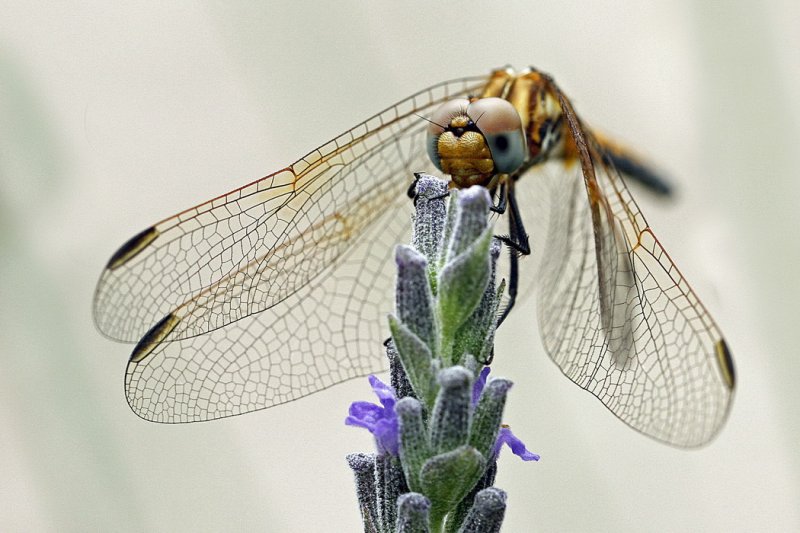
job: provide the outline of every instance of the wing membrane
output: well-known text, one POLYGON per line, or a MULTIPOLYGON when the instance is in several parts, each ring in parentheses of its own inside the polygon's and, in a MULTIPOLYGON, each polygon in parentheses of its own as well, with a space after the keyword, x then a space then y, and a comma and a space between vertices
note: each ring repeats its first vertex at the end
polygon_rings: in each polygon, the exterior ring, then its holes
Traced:
MULTIPOLYGON (((677 446, 690 447, 705 444, 718 432, 728 414, 734 386, 733 366, 721 332, 653 234, 614 167, 604 162, 601 146, 590 138, 573 115, 573 134, 578 145, 586 138, 583 162, 550 163, 542 171, 517 181, 522 205, 535 206, 530 214, 535 223, 531 230, 537 267, 537 297, 541 334, 546 351, 567 377, 596 396, 625 423, 651 437, 677 446)), ((564 110, 573 113, 567 101, 564 110)))
POLYGON ((177 316, 177 324, 161 341, 172 341, 206 333, 273 306, 295 293, 349 248, 388 202, 386 195, 402 191, 409 183, 396 183, 411 172, 428 168, 423 159, 414 157, 424 145, 424 125, 416 114, 424 114, 447 99, 472 94, 485 82, 486 75, 441 83, 415 94, 367 120, 314 151, 287 168, 155 224, 129 241, 111 258, 97 286, 94 303, 95 322, 104 334, 119 341, 136 342, 169 313, 177 316), (410 168, 412 161, 422 167, 410 168))
POLYGON ((392 256, 395 243, 408 239, 409 221, 413 205, 404 195, 405 184, 400 184, 390 202, 375 206, 380 214, 366 227, 350 250, 311 281, 272 307, 204 335, 161 344, 142 362, 129 362, 126 374, 126 393, 129 404, 138 415, 148 420, 171 423, 201 421, 241 414, 287 402, 346 380, 385 369, 385 353, 379 341, 388 335, 384 317, 392 308, 394 270, 392 256))

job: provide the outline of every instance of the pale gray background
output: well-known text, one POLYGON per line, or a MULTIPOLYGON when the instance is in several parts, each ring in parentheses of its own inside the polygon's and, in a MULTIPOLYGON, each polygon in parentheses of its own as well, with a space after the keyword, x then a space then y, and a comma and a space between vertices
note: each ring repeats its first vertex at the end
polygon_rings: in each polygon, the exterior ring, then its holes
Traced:
POLYGON ((349 401, 370 398, 367 381, 355 381, 277 409, 207 424, 167 426, 142 422, 127 407, 121 386, 129 347, 108 342, 95 331, 90 313, 92 291, 103 264, 121 242, 152 222, 277 169, 382 108, 429 84, 507 64, 534 65, 553 74, 587 120, 630 141, 651 156, 681 189, 678 202, 667 207, 642 197, 641 204, 660 238, 725 330, 741 378, 732 416, 716 442, 701 451, 685 452, 662 446, 626 428, 590 396, 566 381, 541 350, 531 306, 517 310, 498 336, 496 372, 516 380, 506 419, 544 459, 537 465, 502 457, 498 485, 510 492, 506 531, 773 531, 798 529, 800 405, 797 321, 800 293, 797 147, 800 118, 800 5, 795 2, 670 2, 586 2, 408 3, 358 2, 245 4, 169 2, 111 7, 108 2, 32 7, 3 3, 0 24, 0 354, 0 526, 1 530, 356 531, 360 525, 345 453, 372 448, 369 434, 341 424, 349 401))

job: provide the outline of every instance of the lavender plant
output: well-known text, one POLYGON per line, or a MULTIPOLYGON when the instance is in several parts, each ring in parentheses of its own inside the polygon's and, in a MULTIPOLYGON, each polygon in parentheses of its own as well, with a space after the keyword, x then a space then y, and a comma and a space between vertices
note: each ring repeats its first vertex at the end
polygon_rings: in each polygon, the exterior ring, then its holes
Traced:
POLYGON ((487 190, 477 186, 461 191, 448 191, 446 182, 422 174, 417 181, 412 246, 397 246, 396 314, 388 316, 392 338, 386 345, 390 366, 391 386, 370 375, 369 381, 381 405, 354 401, 345 423, 366 428, 376 437, 377 454, 349 454, 348 461, 354 473, 365 533, 492 532, 500 530, 506 507, 506 492, 493 487, 500 448, 505 444, 524 461, 539 460, 501 421, 507 394, 513 383, 505 379, 488 377, 498 310, 505 283, 496 284, 496 264, 502 245, 493 235, 488 216, 492 201, 487 190))

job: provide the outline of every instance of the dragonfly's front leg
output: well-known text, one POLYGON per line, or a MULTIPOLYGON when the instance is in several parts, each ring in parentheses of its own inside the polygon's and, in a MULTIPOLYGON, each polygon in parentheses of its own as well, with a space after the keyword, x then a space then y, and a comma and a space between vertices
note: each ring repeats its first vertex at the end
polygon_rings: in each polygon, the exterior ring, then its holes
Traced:
POLYGON ((508 290, 509 299, 507 304, 498 320, 498 326, 504 321, 514 306, 517 294, 519 282, 519 257, 523 255, 530 255, 531 251, 528 236, 521 218, 512 182, 512 184, 506 188, 506 195, 507 203, 510 208, 509 215, 509 235, 497 237, 509 247, 510 255, 510 260, 508 290))
MULTIPOLYGON (((419 196, 417 190, 417 184, 422 174, 414 172, 414 179, 407 190, 407 196, 413 200, 414 207, 417 205, 417 201, 419 196)), ((450 192, 446 192, 440 195, 430 198, 430 200, 442 199, 448 196, 450 192)))
POLYGON ((505 213, 507 208, 507 198, 508 194, 507 192, 510 176, 506 174, 495 175, 486 187, 494 197, 496 191, 498 200, 496 205, 491 205, 490 210, 501 215, 505 213))
POLYGON ((507 185, 505 181, 498 186, 497 192, 498 194, 498 199, 497 204, 491 206, 490 210, 501 215, 505 213, 507 208, 507 185))

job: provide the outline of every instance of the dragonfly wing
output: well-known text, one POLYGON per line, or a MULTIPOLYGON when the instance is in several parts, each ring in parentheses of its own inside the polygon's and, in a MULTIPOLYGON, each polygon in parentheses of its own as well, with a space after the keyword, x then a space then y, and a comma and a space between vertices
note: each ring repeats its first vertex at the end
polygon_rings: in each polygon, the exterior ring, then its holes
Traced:
POLYGON ((380 342, 388 335, 385 315, 393 309, 394 244, 408 239, 413 203, 404 196, 403 185, 359 236, 350 249, 311 281, 270 308, 203 335, 159 344, 144 360, 129 362, 126 374, 126 393, 129 404, 138 415, 148 420, 169 423, 201 421, 237 415, 287 402, 352 378, 383 370, 386 366, 385 351, 380 342))
MULTIPOLYGON (((538 311, 541 333, 546 351, 567 377, 597 397, 617 416, 633 428, 656 439, 681 447, 700 446, 713 438, 727 417, 734 389, 734 366, 721 332, 653 234, 614 166, 604 163, 600 145, 592 141, 575 118, 572 134, 585 139, 583 161, 552 162, 518 182, 518 192, 530 215, 536 267, 538 311)), ((568 101, 563 106, 574 117, 568 101)))
MULTIPOLYGON (((487 76, 443 82, 415 94, 367 120, 280 171, 155 224, 125 243, 110 259, 97 286, 94 302, 95 323, 104 334, 119 341, 135 342, 141 338, 140 347, 152 350, 160 343, 203 334, 269 308, 290 297, 355 244, 360 234, 404 191, 410 181, 410 172, 424 170, 428 165, 412 167, 422 162, 416 155, 424 152, 424 123, 418 118, 446 100, 478 92, 487 76)), ((134 357, 146 357, 142 350, 134 357)))

